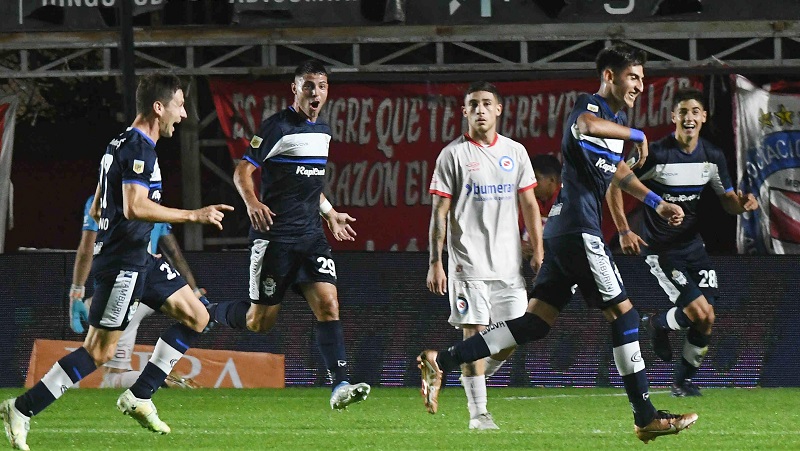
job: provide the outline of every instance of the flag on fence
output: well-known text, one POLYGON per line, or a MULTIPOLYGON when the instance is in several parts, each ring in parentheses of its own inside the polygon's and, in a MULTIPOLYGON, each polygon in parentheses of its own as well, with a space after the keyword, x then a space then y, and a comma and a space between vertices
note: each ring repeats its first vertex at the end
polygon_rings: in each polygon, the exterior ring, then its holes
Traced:
POLYGON ((738 167, 738 176, 744 191, 753 193, 759 201, 761 209, 743 214, 738 218, 737 243, 739 253, 774 254, 800 254, 800 95, 771 91, 754 86, 748 79, 737 75, 734 79, 736 89, 734 114, 738 167))
POLYGON ((5 238, 6 230, 9 226, 9 221, 12 211, 12 188, 10 178, 12 160, 16 109, 17 107, 17 101, 16 97, 11 96, 9 97, 0 97, 0 253, 4 253, 5 238))

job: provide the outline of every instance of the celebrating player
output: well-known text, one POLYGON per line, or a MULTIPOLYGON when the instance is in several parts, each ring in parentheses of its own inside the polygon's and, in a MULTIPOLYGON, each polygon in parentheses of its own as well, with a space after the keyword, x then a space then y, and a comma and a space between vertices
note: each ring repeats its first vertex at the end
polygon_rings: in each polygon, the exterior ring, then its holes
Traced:
POLYGON ((681 208, 665 201, 641 184, 622 158, 624 140, 632 141, 638 146, 642 163, 647 155, 647 142, 642 131, 624 126, 628 119, 622 109, 633 105, 643 88, 645 54, 622 44, 601 50, 596 61, 601 84, 597 94, 580 94, 569 117, 562 142, 562 153, 564 157, 563 184, 557 203, 551 210, 544 231, 544 260, 535 282, 527 312, 519 318, 494 323, 488 330, 446 350, 423 350, 418 359, 423 378, 423 392, 427 408, 436 412, 443 374, 463 363, 476 360, 510 347, 545 337, 561 311, 572 298, 571 286, 577 283, 588 305, 600 309, 611 327, 614 359, 634 413, 634 430, 637 437, 646 443, 662 435, 675 434, 697 421, 696 413, 677 415, 657 410, 650 401, 648 383, 638 341, 639 315, 628 298, 610 253, 600 234, 602 202, 609 184, 613 183, 645 203, 671 224, 680 224, 683 214, 681 208))
POLYGON ((670 330, 688 329, 680 361, 675 364, 674 380, 671 391, 674 397, 701 396, 700 390, 692 380, 707 352, 715 316, 713 306, 718 295, 718 281, 698 229, 698 207, 702 190, 708 184, 718 196, 726 212, 736 215, 757 209, 759 205, 753 195, 734 192, 724 156, 721 150, 699 136, 707 117, 702 92, 692 88, 677 90, 673 103, 672 118, 676 131, 650 146, 650 155, 644 165, 634 171, 646 186, 665 199, 682 207, 685 217, 680 227, 672 227, 662 218, 649 210, 645 210, 643 238, 631 231, 624 213, 621 190, 614 186, 610 187, 607 196, 611 213, 619 232, 620 243, 624 253, 637 256, 643 249, 650 270, 675 306, 659 313, 642 317, 642 323, 648 331, 655 354, 664 361, 672 361, 672 351, 668 334, 670 330))

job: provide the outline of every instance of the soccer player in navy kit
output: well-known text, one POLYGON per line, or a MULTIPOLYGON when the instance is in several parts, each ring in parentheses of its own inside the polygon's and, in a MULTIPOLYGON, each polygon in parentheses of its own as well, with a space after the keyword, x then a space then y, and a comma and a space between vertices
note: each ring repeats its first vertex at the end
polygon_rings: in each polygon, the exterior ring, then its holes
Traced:
POLYGON ((633 410, 636 436, 645 443, 662 435, 675 434, 697 421, 697 414, 676 415, 657 410, 650 401, 644 363, 638 343, 639 315, 628 298, 609 251, 601 237, 601 207, 610 182, 644 202, 671 224, 679 224, 684 216, 680 207, 665 201, 641 184, 622 158, 623 141, 634 141, 644 161, 647 155, 647 141, 642 131, 625 127, 627 116, 621 109, 632 106, 643 89, 643 66, 646 57, 643 52, 623 45, 616 45, 600 51, 595 63, 602 83, 597 94, 580 94, 569 117, 562 142, 563 157, 562 186, 557 203, 552 207, 544 231, 544 261, 535 281, 527 311, 522 317, 492 324, 487 330, 446 350, 424 350, 418 358, 423 378, 423 392, 431 392, 430 403, 436 404, 444 373, 458 367, 461 363, 477 360, 503 349, 545 337, 561 311, 571 299, 573 283, 578 285, 588 305, 599 308, 611 326, 614 359, 633 410))
POLYGON ((643 166, 634 171, 645 185, 665 199, 681 206, 686 215, 680 227, 673 227, 649 210, 645 211, 642 237, 631 231, 624 213, 621 190, 613 186, 609 189, 607 197, 612 216, 619 231, 622 250, 625 254, 638 255, 643 249, 652 273, 675 306, 665 311, 641 318, 648 332, 656 355, 664 361, 672 361, 672 353, 668 335, 671 330, 688 329, 680 361, 675 363, 675 373, 671 393, 675 397, 700 396, 700 390, 692 381, 707 351, 715 318, 713 305, 718 295, 718 281, 698 229, 698 207, 702 190, 707 184, 717 194, 726 212, 736 215, 757 209, 759 205, 753 195, 734 191, 723 152, 700 136, 700 131, 707 118, 702 91, 692 88, 677 90, 673 101, 672 120, 675 125, 675 132, 654 143, 650 148, 650 155, 643 166))
POLYGON ((266 333, 273 327, 287 289, 292 288, 305 298, 317 320, 315 333, 323 361, 333 383, 330 405, 332 409, 341 409, 367 398, 370 388, 366 383, 350 384, 336 285, 337 275, 329 244, 323 232, 320 215, 325 218, 336 240, 354 240, 355 233, 349 224, 355 220, 345 213, 337 213, 322 193, 331 133, 329 125, 318 120, 318 116, 327 99, 328 91, 327 69, 319 62, 311 59, 297 66, 291 87, 295 97, 291 106, 267 118, 251 141, 250 146, 235 171, 234 182, 247 207, 252 226, 250 233, 251 247, 249 292, 250 300, 212 304, 209 309, 213 320, 234 328, 266 333), (257 196, 252 175, 257 168, 261 168, 261 194, 257 196))
POLYGON ((83 346, 59 360, 35 386, 17 398, 4 401, 0 406, 0 412, 7 436, 13 448, 28 450, 26 440, 31 416, 38 414, 57 399, 71 386, 112 358, 120 336, 141 302, 178 320, 160 336, 150 360, 133 386, 118 397, 117 406, 125 415, 130 415, 144 427, 164 435, 171 430, 158 416, 150 397, 162 384, 174 365, 195 341, 209 322, 208 312, 181 276, 177 274, 169 263, 148 253, 147 249, 153 222, 212 224, 221 229, 224 211, 234 209, 227 205, 214 205, 195 210, 167 208, 150 199, 155 179, 161 181, 155 146, 160 137, 171 138, 176 123, 186 116, 180 79, 171 75, 154 75, 141 78, 136 93, 137 116, 132 125, 109 144, 101 161, 99 181, 91 211, 100 229, 94 247, 93 273, 95 280, 95 292, 89 314, 89 330, 83 346))

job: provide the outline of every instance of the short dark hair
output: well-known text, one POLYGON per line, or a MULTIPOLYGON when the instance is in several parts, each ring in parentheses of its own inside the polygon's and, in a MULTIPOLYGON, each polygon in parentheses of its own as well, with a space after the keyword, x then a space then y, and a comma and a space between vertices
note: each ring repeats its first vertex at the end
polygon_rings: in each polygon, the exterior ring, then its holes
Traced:
POLYGON ((647 58, 646 52, 640 49, 632 47, 628 45, 620 43, 616 43, 600 51, 597 56, 595 61, 598 74, 602 76, 603 71, 608 68, 615 72, 619 72, 630 66, 639 65, 645 65, 647 58))
POLYGON ((499 92, 497 88, 494 84, 484 81, 477 81, 470 84, 466 91, 464 95, 465 97, 472 93, 481 91, 488 92, 492 93, 497 101, 500 102, 500 96, 499 92))
POLYGON ((140 78, 136 92, 136 113, 142 115, 149 115, 152 110, 152 106, 154 102, 159 101, 165 104, 169 102, 177 91, 182 89, 182 85, 181 81, 176 75, 168 74, 151 74, 140 78))
POLYGON ((696 100, 703 108, 705 111, 706 106, 703 92, 696 88, 692 87, 685 87, 677 90, 674 96, 673 100, 672 109, 674 110, 681 102, 689 100, 696 100))
POLYGON ((304 61, 297 66, 294 73, 294 77, 302 76, 308 74, 320 74, 328 76, 328 72, 326 68, 320 60, 310 59, 304 61))
POLYGON ((554 175, 558 177, 561 177, 562 166, 560 161, 555 156, 548 154, 540 154, 535 156, 534 156, 531 162, 534 169, 544 176, 550 176, 554 175))

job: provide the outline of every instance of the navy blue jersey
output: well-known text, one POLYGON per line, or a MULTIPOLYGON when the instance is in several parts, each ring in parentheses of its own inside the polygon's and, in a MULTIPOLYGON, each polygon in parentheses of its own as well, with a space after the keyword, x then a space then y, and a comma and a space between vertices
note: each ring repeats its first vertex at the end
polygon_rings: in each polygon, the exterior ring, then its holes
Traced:
POLYGON ((260 201, 267 206, 277 215, 273 217, 273 224, 266 233, 250 229, 250 240, 261 239, 280 242, 292 243, 323 234, 319 212, 320 195, 324 187, 326 166, 331 138, 331 130, 328 124, 321 122, 312 123, 290 107, 269 117, 262 123, 258 134, 253 138, 243 158, 261 169, 260 201))
POLYGON ((94 251, 93 272, 97 274, 106 271, 124 269, 141 269, 147 265, 148 253, 147 249, 153 224, 148 222, 127 219, 123 214, 122 184, 134 183, 149 188, 149 198, 155 202, 160 203, 162 186, 161 174, 153 141, 138 129, 129 128, 108 144, 100 166, 100 203, 101 211, 94 251))
POLYGON ((577 124, 578 116, 587 113, 626 126, 627 118, 625 112, 614 114, 604 99, 600 95, 580 94, 568 120, 562 143, 562 151, 564 162, 562 170, 562 186, 556 202, 551 209, 544 230, 544 239, 574 233, 588 233, 602 237, 601 230, 602 203, 607 189, 622 158, 624 140, 599 138, 580 134, 577 124))
POLYGON ((635 170, 636 174, 647 187, 667 201, 678 205, 683 209, 685 216, 681 225, 676 227, 671 226, 652 209, 645 209, 643 238, 648 242, 650 252, 686 246, 702 239, 699 235, 697 210, 702 191, 707 184, 720 196, 733 189, 725 158, 722 151, 701 137, 696 148, 690 153, 683 152, 672 133, 649 146, 649 154, 643 167, 635 170))

